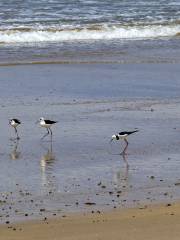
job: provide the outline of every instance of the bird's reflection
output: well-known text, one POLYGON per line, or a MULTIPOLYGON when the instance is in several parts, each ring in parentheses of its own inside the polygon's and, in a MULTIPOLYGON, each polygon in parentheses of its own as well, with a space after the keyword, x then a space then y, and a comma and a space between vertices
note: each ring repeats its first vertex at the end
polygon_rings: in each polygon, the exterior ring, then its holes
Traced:
POLYGON ((124 186, 126 182, 127 184, 128 178, 129 166, 127 158, 127 155, 125 154, 123 154, 122 157, 125 164, 125 167, 122 168, 117 171, 116 172, 114 178, 116 185, 120 186, 121 185, 123 184, 124 186))
POLYGON ((124 162, 125 164, 125 168, 123 176, 124 181, 125 180, 129 179, 128 178, 129 164, 128 163, 127 154, 121 154, 124 162))
POLYGON ((13 144, 13 149, 11 153, 10 151, 10 159, 14 160, 19 159, 20 159, 21 155, 21 153, 22 152, 18 151, 19 143, 19 139, 16 139, 13 144))
POLYGON ((125 163, 125 167, 120 168, 119 170, 115 172, 114 177, 114 179, 115 187, 119 189, 120 187, 120 189, 124 189, 126 191, 127 189, 126 188, 128 185, 129 166, 128 161, 128 156, 126 150, 127 152, 128 144, 126 144, 125 148, 123 150, 120 154, 115 154, 118 155, 122 156, 123 162, 125 163))
POLYGON ((45 150, 45 154, 41 156, 40 162, 41 172, 41 181, 43 188, 46 192, 53 192, 57 189, 56 182, 56 177, 55 179, 53 168, 55 161, 56 158, 54 153, 53 152, 53 145, 51 140, 48 147, 47 145, 41 144, 42 148, 45 150))
POLYGON ((45 154, 41 157, 40 163, 42 171, 43 171, 47 170, 45 169, 52 166, 55 160, 55 156, 53 152, 52 140, 51 142, 50 140, 50 145, 48 147, 42 144, 41 143, 42 148, 46 150, 45 154))

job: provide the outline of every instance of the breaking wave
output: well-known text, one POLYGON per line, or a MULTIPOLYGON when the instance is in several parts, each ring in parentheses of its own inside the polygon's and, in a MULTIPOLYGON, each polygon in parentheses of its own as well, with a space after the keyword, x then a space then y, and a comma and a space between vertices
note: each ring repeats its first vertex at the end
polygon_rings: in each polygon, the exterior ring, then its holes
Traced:
POLYGON ((50 42, 59 42, 68 41, 91 40, 101 40, 124 39, 141 39, 150 38, 169 37, 178 36, 180 32, 180 24, 164 25, 157 25, 153 25, 125 26, 120 25, 108 26, 96 26, 96 25, 80 28, 82 27, 74 28, 49 28, 43 29, 39 28, 24 28, 0 29, 0 43, 27 43, 50 42))

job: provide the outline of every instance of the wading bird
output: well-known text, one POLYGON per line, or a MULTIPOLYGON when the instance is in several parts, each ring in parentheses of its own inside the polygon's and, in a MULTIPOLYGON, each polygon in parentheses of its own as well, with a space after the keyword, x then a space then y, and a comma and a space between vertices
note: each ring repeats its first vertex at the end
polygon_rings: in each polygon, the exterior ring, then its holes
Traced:
POLYGON ((127 137, 132 134, 139 131, 140 130, 136 130, 132 131, 124 131, 119 133, 115 135, 112 135, 110 142, 112 142, 114 140, 124 140, 126 144, 126 145, 122 153, 120 154, 125 154, 127 149, 128 145, 127 137))
POLYGON ((52 138, 52 133, 51 126, 55 124, 56 123, 58 122, 56 121, 49 120, 42 118, 44 117, 41 117, 38 122, 39 122, 39 123, 41 127, 45 127, 47 130, 47 132, 41 139, 45 138, 48 134, 49 135, 50 132, 51 136, 52 138))
POLYGON ((20 138, 18 134, 17 130, 18 124, 19 126, 21 124, 20 120, 13 118, 14 119, 10 119, 9 122, 9 123, 15 130, 16 139, 19 140, 20 138))

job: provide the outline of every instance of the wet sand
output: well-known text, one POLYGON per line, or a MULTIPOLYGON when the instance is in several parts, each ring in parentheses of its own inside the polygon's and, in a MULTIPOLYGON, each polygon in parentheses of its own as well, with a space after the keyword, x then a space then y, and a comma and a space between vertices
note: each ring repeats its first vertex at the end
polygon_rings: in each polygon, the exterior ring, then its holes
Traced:
POLYGON ((43 104, 18 105, 3 107, 2 124, 6 124, 7 113, 14 115, 18 108, 23 114, 24 124, 18 129, 21 137, 19 143, 8 140, 15 133, 8 127, 8 137, 5 127, 1 132, 4 137, 4 142, 1 142, 1 167, 0 171, 1 187, 1 200, 0 217, 1 223, 35 219, 42 219, 46 217, 54 217, 75 212, 87 212, 118 208, 132 207, 161 202, 176 202, 180 196, 179 186, 180 182, 179 173, 179 116, 180 104, 179 100, 169 101, 136 100, 136 101, 107 101, 78 102, 70 104, 53 103, 44 106, 47 115, 52 116, 56 121, 60 115, 62 121, 53 128, 54 135, 51 143, 48 138, 42 142, 40 138, 45 132, 34 123, 42 109, 43 104), (120 154, 125 146, 123 142, 108 143, 112 134, 117 130, 117 126, 122 126, 126 129, 137 127, 141 130, 129 138, 128 154, 124 158, 120 154))
POLYGON ((180 99, 176 98, 179 90, 178 65, 161 65, 158 69, 157 65, 146 65, 146 68, 131 66, 89 66, 50 66, 24 66, 0 68, 2 85, 2 93, 0 101, 1 118, 0 159, 0 179, 1 183, 0 192, 0 223, 13 223, 17 221, 61 217, 68 214, 136 207, 149 204, 176 202, 180 197, 179 184, 180 186, 179 169, 180 145, 179 136, 180 99), (124 147, 124 142, 115 142, 111 145, 108 143, 112 134, 122 130, 129 130, 139 128, 140 132, 129 137, 128 155, 123 158, 120 154, 124 147), (42 116, 59 121, 53 128, 54 137, 51 143, 48 138, 43 141, 39 140, 45 131, 34 123, 42 116), (11 117, 21 118, 22 124, 19 128, 20 141, 16 142, 10 140, 14 135, 13 129, 8 126, 8 120, 11 117), (173 70, 173 80, 168 77, 163 71, 173 70), (118 90, 127 94, 126 98, 117 98, 118 90), (97 77, 98 85, 96 90, 96 80, 92 84, 91 75, 97 77), (142 82, 145 77, 153 82, 147 81, 144 86, 142 82), (119 82, 117 78, 124 71, 124 75, 119 82), (129 91, 132 79, 134 83, 133 88, 129 91), (41 80, 36 84, 37 78, 41 80), (146 95, 153 96, 149 99, 146 95), (79 75, 82 69, 83 74, 79 75), (54 81, 50 78, 51 74, 54 81), (137 76, 141 76, 139 80, 137 76))
POLYGON ((180 234, 179 230, 180 226, 180 203, 171 205, 171 204, 144 207, 133 209, 127 209, 114 211, 103 213, 103 212, 80 215, 68 215, 53 220, 45 219, 40 222, 19 223, 14 225, 10 225, 0 226, 1 238, 4 240, 19 240, 24 239, 29 240, 36 239, 53 240, 51 239, 73 240, 90 239, 88 240, 102 239, 106 239, 141 240, 152 240, 167 240, 171 239, 176 240, 180 239, 180 234))

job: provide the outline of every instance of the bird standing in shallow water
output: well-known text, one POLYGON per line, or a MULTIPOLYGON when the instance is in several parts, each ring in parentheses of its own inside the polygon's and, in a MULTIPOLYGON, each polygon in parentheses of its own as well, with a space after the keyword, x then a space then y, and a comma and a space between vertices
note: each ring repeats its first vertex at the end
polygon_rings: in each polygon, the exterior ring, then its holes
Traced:
POLYGON ((49 132, 51 135, 51 139, 52 137, 52 133, 51 126, 55 124, 56 123, 58 122, 56 121, 48 120, 43 118, 42 116, 39 120, 39 123, 41 127, 45 127, 47 130, 47 132, 41 139, 45 138, 48 134, 49 136, 49 132))
POLYGON ((14 119, 10 119, 9 122, 9 123, 15 130, 16 139, 19 140, 20 138, 18 134, 17 128, 19 124, 20 125, 21 124, 20 120, 13 118, 14 119))
POLYGON ((139 131, 140 130, 135 130, 133 131, 124 131, 119 133, 115 135, 112 135, 110 142, 112 142, 114 140, 120 140, 121 139, 125 141, 126 145, 122 153, 120 154, 126 154, 126 152, 129 142, 128 144, 127 138, 128 136, 134 133, 139 131))

